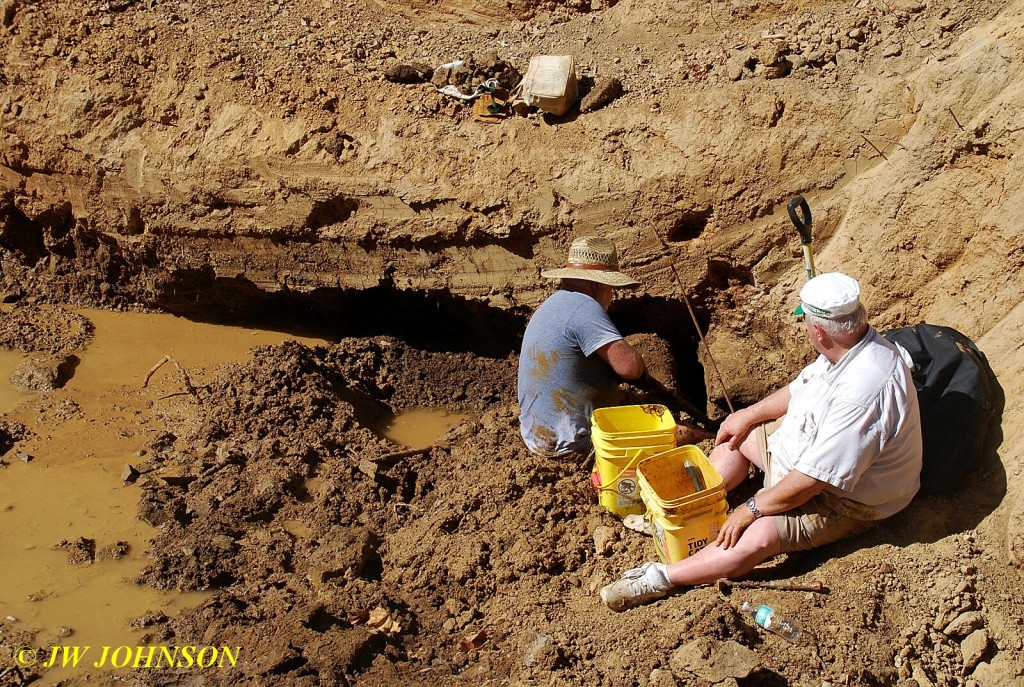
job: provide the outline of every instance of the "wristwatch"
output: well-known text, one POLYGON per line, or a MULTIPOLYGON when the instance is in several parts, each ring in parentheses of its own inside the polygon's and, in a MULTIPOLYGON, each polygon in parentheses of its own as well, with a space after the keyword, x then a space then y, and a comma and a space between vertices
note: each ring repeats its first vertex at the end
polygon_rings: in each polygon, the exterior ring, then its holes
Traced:
POLYGON ((762 516, 762 512, 758 508, 755 501, 755 499, 752 495, 745 503, 746 506, 754 516, 756 520, 762 516))

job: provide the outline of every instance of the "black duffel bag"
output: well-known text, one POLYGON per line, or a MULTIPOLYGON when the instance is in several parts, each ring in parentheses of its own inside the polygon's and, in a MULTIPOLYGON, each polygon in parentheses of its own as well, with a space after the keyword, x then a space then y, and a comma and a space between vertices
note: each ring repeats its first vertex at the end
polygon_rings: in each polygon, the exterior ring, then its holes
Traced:
POLYGON ((882 332, 883 337, 907 349, 914 362, 913 379, 919 395, 923 440, 923 465, 921 477, 921 493, 948 493, 961 484, 964 475, 981 464, 991 421, 999 404, 1001 392, 985 356, 969 338, 952 328, 921 323, 915 326, 882 332))

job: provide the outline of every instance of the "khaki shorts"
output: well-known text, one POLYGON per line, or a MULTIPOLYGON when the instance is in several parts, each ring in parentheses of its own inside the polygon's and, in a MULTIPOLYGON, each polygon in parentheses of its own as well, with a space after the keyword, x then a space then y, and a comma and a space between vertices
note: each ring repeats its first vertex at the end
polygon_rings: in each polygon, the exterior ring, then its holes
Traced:
MULTIPOLYGON (((827 492, 821 492, 806 503, 785 513, 770 516, 775 524, 780 539, 781 553, 813 549, 867 531, 879 521, 859 519, 845 513, 850 508, 841 499, 827 492)), ((767 445, 767 436, 777 428, 780 421, 761 425, 755 430, 758 449, 763 466, 769 469, 771 458, 767 445)))

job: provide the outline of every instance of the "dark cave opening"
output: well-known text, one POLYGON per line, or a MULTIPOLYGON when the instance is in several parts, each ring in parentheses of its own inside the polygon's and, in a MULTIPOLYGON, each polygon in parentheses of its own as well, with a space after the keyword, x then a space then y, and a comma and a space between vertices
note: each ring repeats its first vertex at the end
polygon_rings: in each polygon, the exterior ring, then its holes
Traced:
POLYGON ((420 291, 399 289, 387 283, 365 289, 320 288, 305 292, 286 290, 266 292, 245 278, 217 278, 210 269, 179 272, 160 284, 160 292, 154 304, 164 310, 193 320, 244 325, 297 333, 311 333, 328 338, 392 336, 420 350, 438 352, 468 352, 488 358, 504 358, 517 352, 529 314, 520 310, 505 310, 452 294, 446 290, 420 291))
MULTIPOLYGON (((699 409, 705 408, 708 400, 704 368, 698 358, 699 335, 684 303, 671 298, 646 296, 641 298, 616 300, 610 310, 610 315, 623 335, 642 333, 656 334, 671 346, 677 370, 679 392, 699 409)), ((701 328, 706 328, 707 324, 701 323, 701 328)))
MULTIPOLYGON (((266 292, 245 278, 217 278, 211 269, 178 272, 162 283, 156 305, 170 313, 196 320, 268 328, 297 333, 310 333, 327 338, 392 336, 419 350, 435 352, 467 352, 480 356, 499 359, 518 354, 525 329, 532 313, 526 308, 502 309, 441 290, 430 291, 400 290, 387 282, 367 289, 320 288, 308 292, 288 291, 266 292)), ((697 356, 699 336, 683 302, 670 298, 645 296, 637 298, 623 297, 613 303, 610 315, 623 334, 654 333, 670 345, 677 369, 679 392, 698 408, 706 408, 707 398, 704 370, 697 356)))

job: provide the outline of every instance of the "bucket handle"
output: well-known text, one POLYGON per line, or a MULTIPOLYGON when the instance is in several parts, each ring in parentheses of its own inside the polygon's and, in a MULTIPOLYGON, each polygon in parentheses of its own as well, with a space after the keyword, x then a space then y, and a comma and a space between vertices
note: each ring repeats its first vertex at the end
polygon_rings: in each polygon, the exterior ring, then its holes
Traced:
MULTIPOLYGON (((622 475, 627 471, 636 467, 640 458, 643 454, 642 450, 638 450, 625 467, 620 470, 610 482, 610 484, 614 484, 618 482, 622 475)), ((612 491, 616 489, 611 486, 603 486, 598 487, 598 491, 612 491)))

